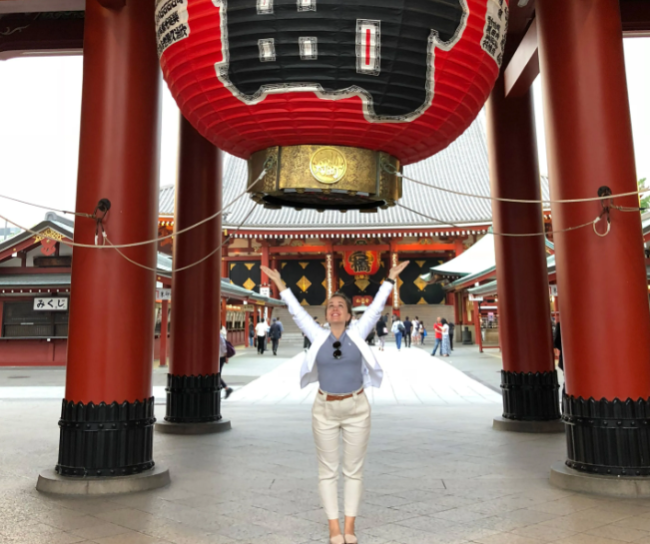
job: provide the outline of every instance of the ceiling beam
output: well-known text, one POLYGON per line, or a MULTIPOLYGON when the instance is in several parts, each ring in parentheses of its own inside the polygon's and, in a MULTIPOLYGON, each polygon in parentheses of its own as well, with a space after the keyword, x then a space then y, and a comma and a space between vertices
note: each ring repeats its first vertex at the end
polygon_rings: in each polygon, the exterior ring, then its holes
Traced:
POLYGON ((533 20, 524 37, 521 41, 512 58, 505 69, 504 74, 505 93, 506 97, 520 97, 526 94, 539 74, 540 70, 538 48, 537 23, 533 20))
POLYGON ((83 11, 85 8, 85 0, 0 0, 0 14, 15 13, 53 12, 58 11, 83 11))
MULTIPOLYGON (((525 94, 540 73, 539 62, 537 26, 533 18, 524 36, 520 37, 516 34, 507 36, 510 41, 509 60, 504 71, 505 93, 507 97, 519 97, 525 94)), ((624 37, 650 37, 650 0, 621 0, 621 17, 624 37)), ((516 28, 520 28, 524 21, 523 15, 519 15, 516 28)), ((526 8, 534 7, 530 2, 526 8)))
POLYGON ((83 50, 84 18, 37 18, 32 14, 17 14, 0 18, 0 29, 3 33, 0 37, 0 60, 5 60, 16 57, 33 56, 82 54, 83 50))

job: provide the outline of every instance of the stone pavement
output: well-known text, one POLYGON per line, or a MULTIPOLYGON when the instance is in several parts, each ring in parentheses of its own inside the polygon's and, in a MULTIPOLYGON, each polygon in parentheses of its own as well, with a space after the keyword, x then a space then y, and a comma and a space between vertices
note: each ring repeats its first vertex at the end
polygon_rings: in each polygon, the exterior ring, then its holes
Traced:
MULTIPOLYGON (((469 404, 495 404, 500 406, 502 402, 500 394, 470 378, 462 372, 447 364, 445 359, 433 357, 421 349, 403 349, 399 353, 394 345, 387 344, 385 352, 373 348, 384 372, 384 376, 381 388, 371 388, 365 392, 372 404, 460 405, 469 404)), ((317 384, 312 384, 301 390, 299 384, 299 373, 303 358, 302 351, 295 356, 233 394, 229 401, 259 404, 283 404, 290 403, 311 404, 317 389, 317 384)))
MULTIPOLYGON (((3 417, 0 429, 0 542, 19 544, 73 544, 79 542, 105 544, 296 544, 327 541, 327 525, 318 501, 315 457, 310 426, 309 402, 259 402, 245 399, 253 382, 236 393, 240 400, 223 402, 223 414, 234 423, 231 432, 209 436, 155 435, 154 453, 157 463, 171 468, 172 484, 167 488, 139 494, 95 499, 56 498, 39 494, 34 488, 38 471, 55 465, 58 443, 59 400, 0 400, 3 417)), ((388 401, 377 395, 373 406, 373 427, 366 469, 366 493, 357 526, 360 544, 538 544, 546 541, 567 544, 650 544, 650 500, 620 500, 576 494, 552 488, 548 482, 549 465, 564 458, 565 444, 562 435, 531 435, 493 431, 490 422, 502 409, 488 394, 491 390, 476 383, 466 385, 477 395, 469 402, 461 394, 449 395, 444 403, 388 401)), ((385 352, 388 380, 415 390, 431 380, 453 378, 462 384, 467 378, 444 361, 428 357, 436 376, 411 372, 419 363, 411 352, 393 353, 390 349, 385 352)), ((165 409, 158 404, 156 417, 162 417, 165 409)), ((293 363, 285 358, 276 371, 284 367, 293 363)))

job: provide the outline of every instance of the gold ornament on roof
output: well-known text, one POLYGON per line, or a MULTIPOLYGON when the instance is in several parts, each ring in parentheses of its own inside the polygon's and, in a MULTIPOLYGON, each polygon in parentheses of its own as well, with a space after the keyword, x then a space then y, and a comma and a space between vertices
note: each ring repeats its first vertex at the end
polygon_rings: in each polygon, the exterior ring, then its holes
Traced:
POLYGON ((57 241, 60 241, 64 239, 63 235, 49 227, 43 231, 41 231, 38 235, 34 236, 34 242, 37 243, 43 240, 49 240, 53 239, 57 241))

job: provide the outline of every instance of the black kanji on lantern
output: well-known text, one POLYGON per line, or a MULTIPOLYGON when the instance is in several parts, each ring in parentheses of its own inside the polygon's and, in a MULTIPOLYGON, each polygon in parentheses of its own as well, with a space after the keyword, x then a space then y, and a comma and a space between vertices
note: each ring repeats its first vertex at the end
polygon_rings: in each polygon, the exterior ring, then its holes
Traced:
POLYGON ((420 114, 430 103, 433 91, 432 58, 435 46, 450 49, 459 39, 465 24, 467 9, 465 0, 374 0, 371 6, 367 0, 229 0, 221 0, 225 9, 224 30, 224 62, 217 66, 219 76, 235 95, 246 102, 256 103, 270 93, 313 90, 328 99, 362 95, 367 115, 378 120, 407 119, 420 114))
POLYGON ((370 264, 367 256, 365 252, 361 251, 356 251, 351 254, 350 259, 351 267, 354 271, 359 273, 364 272, 370 272, 370 264))

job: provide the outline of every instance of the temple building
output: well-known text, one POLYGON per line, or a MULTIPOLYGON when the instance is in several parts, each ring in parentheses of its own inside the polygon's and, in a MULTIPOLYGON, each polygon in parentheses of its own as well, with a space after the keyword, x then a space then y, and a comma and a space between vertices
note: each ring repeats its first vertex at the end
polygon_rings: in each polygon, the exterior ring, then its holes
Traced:
MULTIPOLYGON (((0 244, 0 366, 65 366, 67 360, 69 309, 73 249, 67 245, 72 242, 74 234, 74 221, 49 211, 44 220, 31 228, 31 232, 23 232, 0 244)), ((221 291, 221 317, 228 330, 228 338, 234 345, 245 345, 245 311, 258 317, 271 314, 274 308, 282 307, 284 303, 222 280, 221 291)), ((167 360, 170 331, 172 258, 158 251, 156 269, 156 307, 152 327, 155 331, 153 356, 163 367, 167 360)))
MULTIPOLYGON (((405 315, 421 313, 432 314, 424 309, 435 305, 447 317, 453 317, 452 302, 440 283, 422 281, 420 276, 434 266, 439 265, 461 254, 487 232, 491 224, 491 207, 488 199, 470 199, 422 185, 408 179, 403 180, 403 199, 395 206, 370 213, 355 211, 272 209, 256 205, 246 197, 239 198, 245 191, 248 176, 246 162, 227 154, 224 160, 224 234, 231 238, 223 250, 223 277, 238 286, 277 297, 273 287, 261 276, 260 265, 280 268, 283 278, 304 306, 322 306, 330 295, 337 290, 347 294, 356 306, 368 304, 376 293, 392 263, 408 259, 410 264, 400 278, 399 297, 391 300, 394 313, 405 315)), ((484 197, 489 197, 488 157, 484 124, 480 118, 448 149, 431 158, 405 168, 404 175, 424 183, 460 192, 467 192, 484 197)), ((172 233, 174 226, 174 185, 161 188, 159 234, 172 233)), ((172 239, 162 243, 160 250, 172 254, 172 239)))

